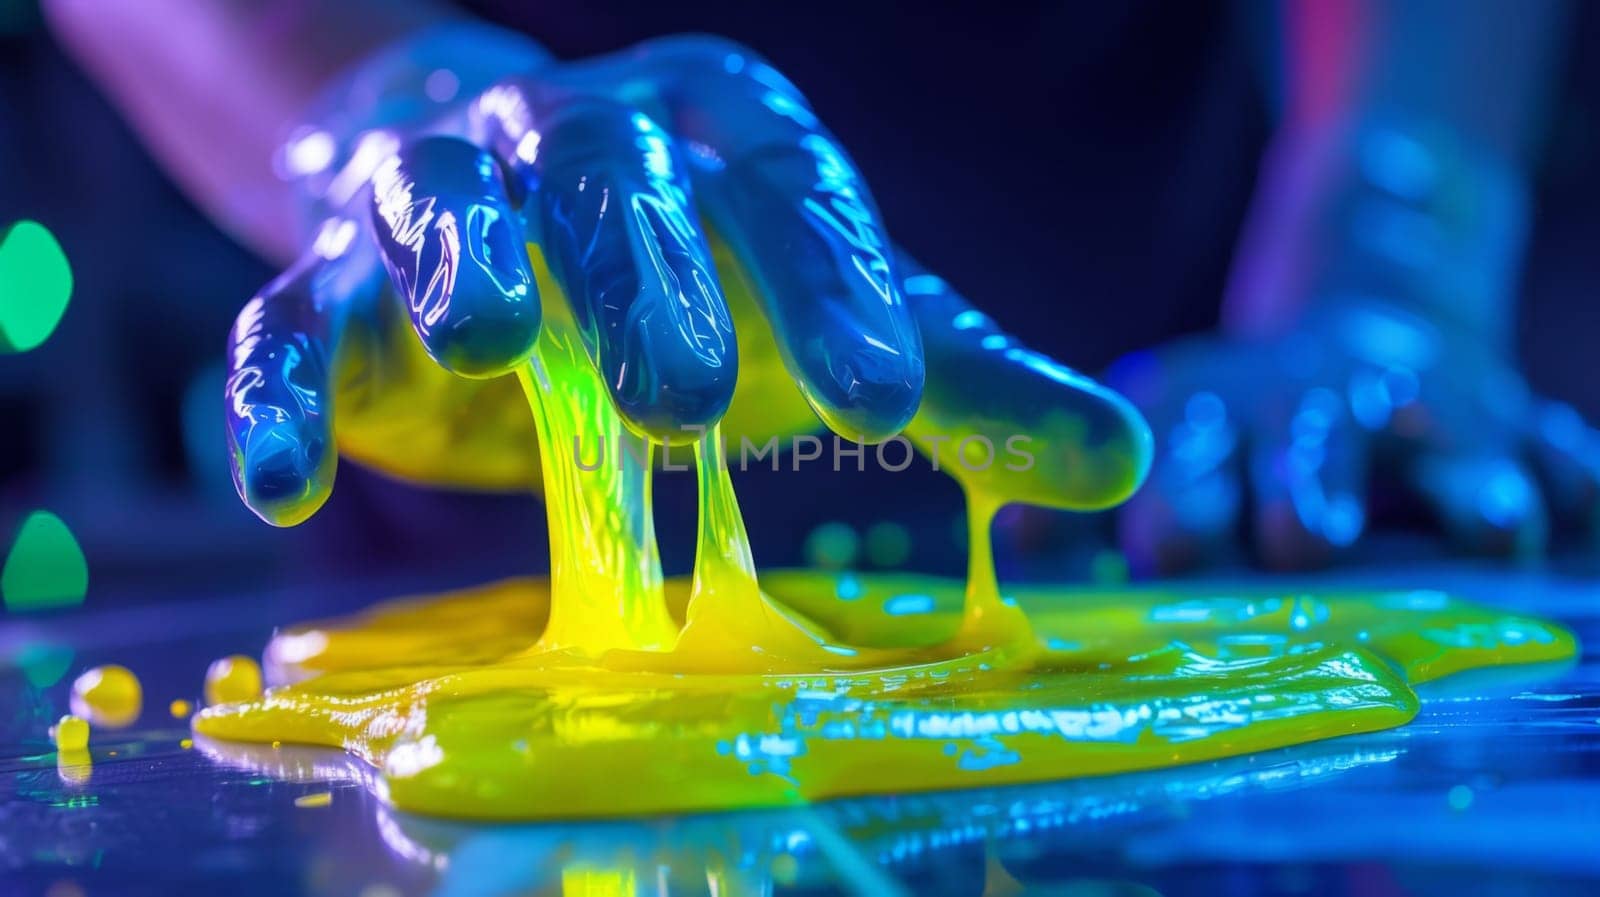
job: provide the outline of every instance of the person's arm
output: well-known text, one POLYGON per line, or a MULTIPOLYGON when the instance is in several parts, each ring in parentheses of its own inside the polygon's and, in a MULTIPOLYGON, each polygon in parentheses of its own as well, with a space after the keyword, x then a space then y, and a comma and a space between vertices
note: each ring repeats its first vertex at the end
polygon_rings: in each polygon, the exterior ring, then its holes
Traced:
POLYGON ((293 257, 301 242, 295 195, 274 169, 274 156, 295 120, 340 71, 409 33, 460 18, 460 14, 432 0, 45 0, 43 7, 54 34, 121 110, 166 170, 208 215, 253 249, 281 262, 293 257))
POLYGON ((1540 140, 1569 8, 1563 0, 1509 4, 1492 0, 1300 0, 1278 8, 1282 106, 1278 128, 1238 253, 1223 312, 1228 330, 1244 334, 1274 334, 1299 319, 1308 304, 1353 294, 1382 294, 1392 302, 1416 303, 1424 317, 1497 337, 1509 333, 1527 216, 1527 171, 1540 140))
POLYGON ((1531 215, 1530 169, 1539 142, 1568 7, 1562 0, 1299 0, 1247 6, 1249 14, 1278 12, 1279 70, 1269 82, 1280 105, 1278 126, 1261 168, 1222 307, 1221 332, 1127 357, 1110 380, 1149 415, 1160 445, 1148 489, 1134 497, 1118 524, 1134 570, 1172 572, 1227 556, 1239 531, 1248 530, 1258 559, 1273 567, 1312 567, 1342 556, 1367 529, 1370 494, 1401 486, 1401 502, 1384 497, 1377 507, 1427 505, 1459 548, 1490 554, 1533 555, 1544 548, 1551 523, 1587 528, 1600 501, 1600 435, 1570 406, 1535 396, 1523 381, 1512 358, 1519 271, 1531 215))

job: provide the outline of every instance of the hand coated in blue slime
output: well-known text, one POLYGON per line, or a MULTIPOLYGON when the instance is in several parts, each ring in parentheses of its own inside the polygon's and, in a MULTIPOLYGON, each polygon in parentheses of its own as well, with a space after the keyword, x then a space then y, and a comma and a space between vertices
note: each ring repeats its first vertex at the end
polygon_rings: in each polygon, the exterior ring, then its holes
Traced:
MULTIPOLYGON (((750 294, 760 313, 739 324, 770 327, 744 361, 758 402, 805 403, 842 437, 871 442, 911 429, 936 457, 950 469, 961 466, 951 452, 988 442, 1004 452, 1011 436, 1030 432, 1038 441, 1037 463, 1024 475, 997 464, 963 479, 984 494, 1068 508, 1100 507, 1135 487, 1149 458, 1148 431, 1126 402, 1089 380, 1017 344, 935 278, 895 252, 859 172, 789 82, 748 50, 717 38, 670 38, 590 62, 553 66, 538 51, 488 33, 488 62, 472 57, 472 30, 455 26, 387 50, 356 73, 325 114, 295 132, 336 142, 332 167, 299 182, 325 223, 305 260, 248 306, 236 331, 230 417, 240 493, 258 516, 281 526, 303 521, 329 495, 335 461, 332 391, 339 388, 339 451, 405 477, 482 488, 511 488, 537 481, 539 466, 515 379, 495 376, 524 362, 539 335, 541 302, 525 244, 531 244, 565 294, 585 346, 628 427, 659 442, 682 442, 721 420, 734 395, 741 359, 724 282, 750 294), (471 91, 430 106, 415 99, 417 61, 452 73, 471 91), (714 259, 701 213, 720 240, 714 259), (375 301, 387 281, 399 301, 375 301), (351 107, 371 109, 366 131, 351 107), (923 337, 937 370, 925 372, 923 337)), ((795 414, 788 412, 769 432, 794 432, 795 414)))

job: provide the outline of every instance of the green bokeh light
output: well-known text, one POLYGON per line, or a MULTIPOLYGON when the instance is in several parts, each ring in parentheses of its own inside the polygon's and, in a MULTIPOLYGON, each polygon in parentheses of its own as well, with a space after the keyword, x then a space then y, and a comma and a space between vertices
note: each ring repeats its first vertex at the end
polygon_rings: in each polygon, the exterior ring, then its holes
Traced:
POLYGON ((806 538, 803 549, 807 562, 818 568, 835 570, 849 568, 854 564, 859 550, 859 540, 855 531, 850 525, 840 522, 830 522, 819 525, 806 538))
POLYGON ((60 681, 70 668, 75 655, 72 648, 64 645, 36 642, 23 646, 14 657, 15 662, 22 670, 29 684, 38 689, 48 688, 60 681))
POLYGON ((36 348, 48 339, 61 320, 71 295, 73 282, 71 270, 62 248, 47 228, 34 221, 20 221, 0 231, 0 353, 20 353, 36 348))
POLYGON ((904 564, 910 556, 912 548, 912 539, 910 533, 903 525, 890 521, 883 521, 874 524, 867 529, 865 536, 865 549, 868 560, 875 566, 886 568, 898 567, 904 564))
POLYGON ((1093 556, 1090 566, 1090 575, 1093 582, 1105 585, 1118 585, 1128 583, 1130 576, 1129 566, 1124 553, 1114 549, 1103 549, 1093 556))
POLYGON ((66 524, 54 514, 41 510, 30 513, 21 526, 0 574, 0 593, 7 611, 23 612, 75 606, 83 601, 88 585, 87 563, 81 549, 66 524))

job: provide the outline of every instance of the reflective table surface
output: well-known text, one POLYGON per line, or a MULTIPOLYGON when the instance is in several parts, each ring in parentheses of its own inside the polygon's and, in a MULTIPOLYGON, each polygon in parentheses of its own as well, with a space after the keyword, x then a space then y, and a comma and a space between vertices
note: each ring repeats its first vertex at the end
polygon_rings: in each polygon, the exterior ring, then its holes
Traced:
POLYGON ((187 743, 187 726, 166 712, 175 697, 196 701, 206 664, 225 653, 257 653, 274 624, 353 609, 396 592, 394 584, 264 595, 152 600, 0 622, 0 894, 70 897, 118 894, 401 895, 649 894, 1094 895, 1593 894, 1600 886, 1600 576, 1430 563, 1417 568, 1370 567, 1312 579, 1258 580, 1300 590, 1331 583, 1444 588, 1481 601, 1554 617, 1578 632, 1585 654, 1575 663, 1453 678, 1423 687, 1422 713, 1407 727, 1171 770, 1003 789, 851 800, 800 809, 600 823, 486 826, 413 817, 387 809, 366 787, 367 770, 336 751, 187 743), (46 732, 63 711, 72 675, 90 665, 127 664, 144 680, 145 710, 137 726, 118 732, 96 730, 89 767, 59 764, 46 732))

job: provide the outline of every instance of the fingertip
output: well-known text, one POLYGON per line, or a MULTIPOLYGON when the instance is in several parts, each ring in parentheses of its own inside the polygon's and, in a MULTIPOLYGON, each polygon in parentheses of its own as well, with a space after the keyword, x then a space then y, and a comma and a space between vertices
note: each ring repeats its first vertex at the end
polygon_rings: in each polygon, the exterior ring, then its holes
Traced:
POLYGON ((462 377, 470 379, 488 379, 504 375, 527 360, 533 352, 540 326, 539 312, 535 308, 513 310, 497 304, 483 302, 490 311, 465 316, 451 321, 444 327, 434 329, 424 340, 431 357, 444 368, 462 377))
POLYGON ((692 201, 692 186, 682 166, 675 140, 649 116, 631 105, 594 95, 535 97, 534 105, 543 122, 537 156, 526 160, 526 169, 538 182, 541 243, 591 357, 608 386, 614 405, 631 430, 667 444, 683 444, 718 422, 732 400, 738 367, 738 352, 732 322, 692 201))
POLYGON ((1104 403, 1104 421, 1099 429, 1106 434, 1106 442, 1110 451, 1125 460, 1127 472, 1114 489, 1106 495, 1105 507, 1111 507, 1128 500, 1142 488, 1148 479, 1154 461, 1155 441, 1153 432, 1143 413, 1125 396, 1116 390, 1094 381, 1089 381, 1090 385, 1087 389, 1104 403))
POLYGON ((1531 476, 1519 465, 1507 461, 1486 472, 1474 498, 1475 514, 1469 533, 1473 536, 1471 547, 1495 555, 1520 557, 1541 554, 1547 542, 1548 528, 1543 502, 1531 476))
POLYGON ((926 357, 927 384, 914 430, 924 441, 979 436, 1024 459, 1020 465, 1006 464, 964 474, 974 484, 1012 500, 1081 511, 1101 510, 1128 500, 1148 478, 1154 457, 1154 436, 1142 413, 1122 394, 1020 343, 935 277, 901 254, 902 266, 913 273, 903 284, 926 357))
POLYGON ((818 365, 805 365, 806 373, 798 381, 802 393, 823 422, 836 433, 866 444, 875 444, 891 438, 903 430, 915 415, 922 399, 926 373, 920 345, 891 347, 887 342, 872 340, 828 353, 818 365))
POLYGON ((1212 407, 1196 409, 1163 429, 1164 437, 1159 453, 1153 452, 1146 483, 1131 496, 1118 515, 1119 534, 1133 570, 1144 575, 1169 575, 1195 569, 1229 554, 1244 511, 1244 491, 1237 434, 1220 400, 1212 407))
POLYGON ((1542 403, 1533 417, 1530 438, 1533 459, 1550 511, 1563 525, 1577 529, 1593 528, 1596 508, 1600 506, 1600 438, 1576 409, 1566 403, 1547 401, 1542 403))
POLYGON ((634 430, 671 445, 695 441, 699 433, 717 424, 731 403, 738 367, 737 347, 730 333, 714 353, 695 341, 682 338, 682 334, 658 334, 648 327, 641 327, 625 348, 620 362, 606 356, 608 385, 618 411, 634 430))
POLYGON ((839 435, 873 444, 893 437, 912 419, 921 400, 925 376, 921 338, 902 292, 902 282, 880 215, 857 168, 835 141, 793 100, 781 100, 782 91, 763 89, 767 101, 744 120, 718 115, 709 125, 717 134, 701 133, 693 139, 717 148, 726 163, 704 174, 706 211, 758 288, 758 296, 787 366, 820 419, 839 435))
POLYGON ((330 441, 312 423, 288 421, 252 426, 241 446, 235 446, 233 470, 236 488, 247 507, 265 522, 278 527, 295 526, 312 516, 325 502, 331 493, 336 464, 336 453, 330 441))
POLYGON ((1340 396, 1329 390, 1316 387, 1302 394, 1289 415, 1264 414, 1258 406, 1251 440, 1250 469, 1254 503, 1254 541, 1261 563, 1276 569, 1305 569, 1329 564, 1363 534, 1366 522, 1365 496, 1371 444, 1368 432, 1357 425, 1340 396))
POLYGON ((541 310, 520 217, 511 207, 499 163, 485 150, 457 138, 434 136, 413 141, 374 174, 371 213, 384 262, 426 350, 442 367, 467 378, 486 378, 502 375, 531 356, 539 332, 541 310))
POLYGON ((1533 557, 1543 552, 1548 540, 1548 521, 1543 501, 1533 478, 1522 465, 1508 457, 1440 457, 1425 460, 1420 467, 1419 484, 1441 517, 1441 523, 1460 547, 1474 554, 1502 557, 1533 557))
POLYGON ((1360 499, 1352 494, 1340 494, 1317 502, 1316 508, 1308 508, 1283 495, 1273 499, 1258 499, 1254 522, 1256 548, 1263 566, 1276 570, 1305 570, 1325 566, 1359 539, 1365 528, 1365 509, 1360 499))
MULTIPOLYGON (((1063 459, 1063 467, 1056 477, 1042 478, 1037 485, 1037 500, 1053 498, 1055 502, 1079 511, 1091 512, 1109 509, 1127 502, 1145 486, 1155 460, 1155 438, 1143 414, 1119 393, 1075 371, 1070 383, 1043 377, 1050 391, 1040 396, 1038 406, 1059 408, 1056 414, 1047 414, 1027 430, 1063 459)), ((1027 395, 1021 384, 1013 384, 1021 394, 1027 395)), ((1009 401, 997 395, 994 402, 1009 401)), ((1040 369, 1025 365, 1030 372, 1040 369)))

